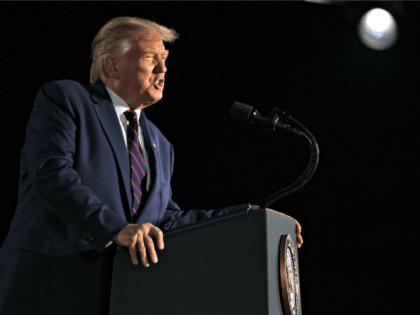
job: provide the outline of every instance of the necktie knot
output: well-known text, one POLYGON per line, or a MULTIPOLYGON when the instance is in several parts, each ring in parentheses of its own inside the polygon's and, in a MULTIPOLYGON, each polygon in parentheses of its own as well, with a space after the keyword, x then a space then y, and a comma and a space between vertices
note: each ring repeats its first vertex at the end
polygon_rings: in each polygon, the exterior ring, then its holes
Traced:
POLYGON ((136 112, 133 110, 130 109, 128 110, 127 111, 123 113, 130 122, 133 121, 137 122, 137 117, 138 119, 136 112))

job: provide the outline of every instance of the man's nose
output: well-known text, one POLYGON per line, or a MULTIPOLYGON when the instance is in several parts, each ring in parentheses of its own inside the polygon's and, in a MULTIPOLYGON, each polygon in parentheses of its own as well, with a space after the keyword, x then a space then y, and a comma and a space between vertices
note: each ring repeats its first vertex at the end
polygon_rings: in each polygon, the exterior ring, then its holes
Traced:
POLYGON ((161 59, 158 62, 158 63, 155 68, 155 72, 160 73, 166 73, 167 69, 165 63, 165 61, 161 59))

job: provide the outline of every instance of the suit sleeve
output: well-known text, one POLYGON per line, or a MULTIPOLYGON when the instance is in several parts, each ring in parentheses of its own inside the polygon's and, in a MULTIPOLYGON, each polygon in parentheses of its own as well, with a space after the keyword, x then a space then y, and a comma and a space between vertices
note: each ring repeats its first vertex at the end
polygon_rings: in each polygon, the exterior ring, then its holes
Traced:
POLYGON ((73 167, 76 147, 76 118, 78 114, 63 88, 54 82, 43 85, 38 94, 27 127, 24 148, 25 159, 28 166, 28 172, 31 184, 50 211, 52 211, 63 221, 94 247, 98 250, 103 250, 106 245, 127 223, 98 198, 91 189, 83 184, 79 175, 73 167))
MULTIPOLYGON (((249 203, 227 207, 219 209, 205 210, 192 210, 182 211, 178 205, 172 200, 172 191, 170 187, 170 196, 166 211, 158 227, 162 230, 165 238, 171 237, 180 234, 203 228, 247 216, 249 211, 250 205, 249 203)), ((170 144, 171 152, 171 178, 173 173, 174 159, 173 147, 170 144)))

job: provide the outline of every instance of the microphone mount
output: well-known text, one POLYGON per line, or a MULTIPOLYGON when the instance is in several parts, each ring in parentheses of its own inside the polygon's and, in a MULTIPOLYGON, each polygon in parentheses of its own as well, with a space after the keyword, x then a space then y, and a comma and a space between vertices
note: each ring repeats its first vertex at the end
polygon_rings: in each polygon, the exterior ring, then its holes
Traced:
POLYGON ((266 131, 274 131, 277 126, 283 129, 305 138, 309 143, 308 149, 311 150, 310 160, 304 173, 292 184, 272 194, 265 199, 259 202, 260 209, 264 209, 268 207, 273 203, 298 190, 304 186, 312 177, 317 167, 319 159, 319 147, 312 133, 303 125, 283 110, 276 106, 268 116, 264 117, 255 109, 252 107, 235 101, 230 112, 231 116, 244 122, 251 123, 255 121, 261 124, 266 131), (292 127, 289 122, 295 126, 297 127, 292 127))

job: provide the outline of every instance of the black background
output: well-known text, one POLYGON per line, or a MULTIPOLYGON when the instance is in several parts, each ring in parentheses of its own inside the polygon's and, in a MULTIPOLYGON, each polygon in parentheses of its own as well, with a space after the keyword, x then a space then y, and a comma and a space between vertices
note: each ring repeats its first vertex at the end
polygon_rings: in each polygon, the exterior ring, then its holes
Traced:
POLYGON ((229 110, 234 101, 247 103, 267 115, 274 106, 279 106, 305 125, 315 135, 320 147, 320 162, 313 178, 299 191, 275 203, 270 207, 295 217, 302 226, 303 246, 299 251, 303 314, 400 314, 414 311, 415 295, 412 285, 418 272, 417 250, 419 209, 418 178, 419 141, 417 130, 420 27, 418 20, 420 5, 415 2, 374 2, 326 5, 303 2, 75 2, 0 3, 1 60, 1 112, 1 241, 5 238, 17 201, 20 150, 24 141, 25 128, 37 92, 44 83, 55 80, 70 79, 89 85, 90 45, 97 31, 110 19, 119 16, 136 16, 149 19, 174 29, 180 34, 179 40, 165 46, 170 50, 163 99, 146 110, 147 117, 155 123, 175 148, 175 169, 172 181, 173 197, 182 209, 212 209, 246 202, 255 203, 293 182, 305 170, 309 156, 306 141, 285 133, 264 131, 260 126, 244 124, 229 117, 229 110), (374 7, 387 8, 396 18, 400 32, 397 44, 387 51, 373 51, 362 44, 357 35, 358 21, 367 10, 374 7))

